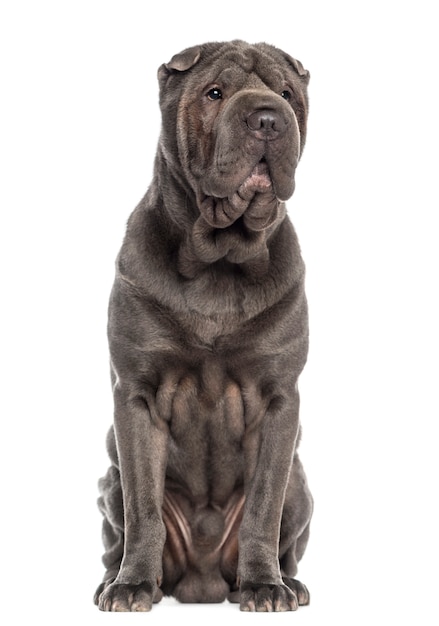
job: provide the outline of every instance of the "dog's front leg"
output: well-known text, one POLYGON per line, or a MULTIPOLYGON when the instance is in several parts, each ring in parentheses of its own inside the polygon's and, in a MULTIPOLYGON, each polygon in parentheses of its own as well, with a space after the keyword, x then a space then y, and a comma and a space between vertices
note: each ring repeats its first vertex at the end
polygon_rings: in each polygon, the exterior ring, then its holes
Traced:
POLYGON ((249 425, 245 440, 246 484, 246 501, 239 536, 239 563, 238 574, 240 582, 240 609, 246 611, 280 611, 295 610, 298 605, 295 593, 284 584, 281 576, 279 560, 279 546, 280 530, 286 487, 288 482, 294 450, 298 434, 299 424, 298 414, 299 406, 299 394, 295 390, 291 399, 277 398, 272 400, 258 430, 249 425))
POLYGON ((165 529, 161 513, 163 499, 168 437, 166 424, 155 422, 144 399, 134 394, 130 388, 118 383, 114 391, 115 414, 114 421, 123 495, 125 540, 123 557, 118 575, 114 582, 104 589, 99 599, 99 609, 106 611, 149 611, 152 605, 162 573, 162 556, 165 537, 165 529))

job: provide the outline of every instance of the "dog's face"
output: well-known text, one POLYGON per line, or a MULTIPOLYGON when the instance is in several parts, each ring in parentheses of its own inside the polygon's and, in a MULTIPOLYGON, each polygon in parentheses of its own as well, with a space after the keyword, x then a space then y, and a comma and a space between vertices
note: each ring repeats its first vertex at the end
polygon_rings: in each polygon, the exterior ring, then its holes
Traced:
POLYGON ((293 194, 295 169, 301 155, 306 137, 307 95, 306 91, 309 75, 300 63, 274 47, 265 44, 249 45, 238 41, 226 44, 214 43, 185 50, 159 69, 160 95, 163 123, 161 142, 165 157, 189 184, 195 193, 199 210, 207 223, 216 228, 226 228, 242 216, 247 228, 254 231, 265 230, 282 217, 282 203, 293 194))

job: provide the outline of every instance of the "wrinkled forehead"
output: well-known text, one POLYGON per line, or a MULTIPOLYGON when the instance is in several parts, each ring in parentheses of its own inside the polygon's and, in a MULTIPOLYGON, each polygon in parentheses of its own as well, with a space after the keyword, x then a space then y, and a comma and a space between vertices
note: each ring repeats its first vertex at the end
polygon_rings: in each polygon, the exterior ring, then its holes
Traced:
POLYGON ((246 50, 228 50, 205 66, 203 74, 208 82, 216 82, 225 87, 232 86, 238 88, 248 87, 249 88, 261 86, 261 83, 268 86, 294 80, 294 73, 285 60, 281 59, 276 59, 254 49, 250 48, 246 50))

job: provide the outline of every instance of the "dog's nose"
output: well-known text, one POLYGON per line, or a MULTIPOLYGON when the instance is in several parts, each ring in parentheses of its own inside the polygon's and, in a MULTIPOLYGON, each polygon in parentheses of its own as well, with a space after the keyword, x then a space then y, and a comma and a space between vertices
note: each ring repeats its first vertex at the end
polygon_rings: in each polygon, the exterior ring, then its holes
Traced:
POLYGON ((275 139, 285 131, 286 124, 282 115, 273 109, 261 109, 253 112, 247 118, 247 125, 251 132, 255 134, 260 139, 275 139))

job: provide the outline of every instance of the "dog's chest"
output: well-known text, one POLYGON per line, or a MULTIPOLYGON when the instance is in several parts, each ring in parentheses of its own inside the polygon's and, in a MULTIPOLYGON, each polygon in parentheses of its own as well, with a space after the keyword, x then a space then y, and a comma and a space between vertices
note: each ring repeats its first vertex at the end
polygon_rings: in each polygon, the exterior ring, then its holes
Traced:
POLYGON ((239 331, 243 324, 260 313, 266 306, 265 285, 250 284, 233 274, 207 273, 188 284, 183 292, 182 304, 177 315, 179 325, 186 329, 189 337, 198 338, 202 344, 211 345, 220 337, 229 336, 239 331))
POLYGON ((218 360, 211 357, 200 362, 197 367, 183 373, 175 372, 166 377, 157 394, 157 411, 168 420, 170 436, 170 445, 167 477, 182 486, 197 501, 201 502, 207 497, 220 504, 228 498, 242 479, 243 472, 242 443, 246 431, 247 411, 246 390, 236 381, 231 378, 218 360))
POLYGON ((246 319, 241 312, 231 313, 224 312, 205 314, 193 309, 183 313, 180 317, 179 322, 187 331, 195 345, 199 345, 212 346, 218 339, 236 332, 246 319))

